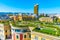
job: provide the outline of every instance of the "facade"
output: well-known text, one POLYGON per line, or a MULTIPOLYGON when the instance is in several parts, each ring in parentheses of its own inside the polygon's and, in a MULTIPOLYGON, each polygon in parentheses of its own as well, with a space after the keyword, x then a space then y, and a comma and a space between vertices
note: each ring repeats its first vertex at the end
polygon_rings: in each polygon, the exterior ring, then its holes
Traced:
POLYGON ((38 19, 40 20, 38 21, 45 22, 53 22, 53 18, 47 17, 42 17, 38 19))
POLYGON ((37 32, 32 32, 31 35, 31 40, 60 40, 60 38, 58 37, 53 36, 41 33, 37 32))
POLYGON ((23 32, 22 34, 21 29, 13 27, 11 27, 12 36, 12 40, 23 40, 23 32))
POLYGON ((11 19, 15 21, 17 20, 21 21, 22 20, 35 20, 36 19, 36 15, 23 15, 20 14, 16 15, 10 16, 11 19))
POLYGON ((37 4, 35 5, 34 6, 34 14, 38 15, 38 4, 37 4))
POLYGON ((22 40, 31 40, 31 32, 25 32, 24 35, 24 39, 22 40))
POLYGON ((4 28, 4 24, 0 23, 0 40, 5 40, 4 28))
POLYGON ((12 39, 11 38, 11 30, 10 26, 6 25, 3 23, 1 23, 0 26, 0 40, 12 39))
POLYGON ((11 31, 11 26, 9 25, 4 25, 4 29, 5 39, 11 39, 12 38, 11 31))
POLYGON ((25 20, 34 20, 35 18, 35 16, 29 15, 31 16, 26 15, 28 16, 22 16, 22 19, 25 20))
POLYGON ((18 20, 22 20, 22 15, 18 15, 18 20))
POLYGON ((11 19, 15 21, 18 20, 22 20, 22 15, 16 15, 18 16, 14 15, 16 16, 10 16, 11 19))
POLYGON ((10 16, 11 19, 15 21, 17 20, 17 17, 15 16, 10 16))
POLYGON ((29 30, 28 32, 28 28, 24 27, 25 28, 13 27, 11 24, 11 28, 12 36, 12 40, 31 40, 31 34, 29 30))
POLYGON ((17 16, 13 16, 12 20, 13 19, 15 21, 18 19, 17 16))

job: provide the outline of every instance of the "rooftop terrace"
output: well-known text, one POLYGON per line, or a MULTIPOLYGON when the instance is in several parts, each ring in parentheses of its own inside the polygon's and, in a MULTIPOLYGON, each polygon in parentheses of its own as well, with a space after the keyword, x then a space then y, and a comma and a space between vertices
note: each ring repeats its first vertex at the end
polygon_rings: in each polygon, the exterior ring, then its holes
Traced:
POLYGON ((34 31, 44 33, 50 35, 56 36, 60 36, 60 27, 56 25, 53 24, 55 23, 48 23, 37 21, 15 21, 17 22, 12 22, 12 25, 15 27, 34 27, 36 28, 31 31, 34 31))

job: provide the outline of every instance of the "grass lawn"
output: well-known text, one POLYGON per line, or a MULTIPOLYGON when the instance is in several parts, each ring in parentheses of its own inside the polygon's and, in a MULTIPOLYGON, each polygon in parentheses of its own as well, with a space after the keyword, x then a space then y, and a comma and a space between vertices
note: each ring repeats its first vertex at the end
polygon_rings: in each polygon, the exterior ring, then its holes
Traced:
POLYGON ((38 32, 39 32, 51 35, 57 36, 56 31, 57 33, 57 31, 51 28, 43 28, 39 30, 37 29, 32 30, 38 32))
POLYGON ((50 28, 44 28, 40 30, 41 32, 53 35, 57 34, 56 33, 56 31, 54 29, 50 28))

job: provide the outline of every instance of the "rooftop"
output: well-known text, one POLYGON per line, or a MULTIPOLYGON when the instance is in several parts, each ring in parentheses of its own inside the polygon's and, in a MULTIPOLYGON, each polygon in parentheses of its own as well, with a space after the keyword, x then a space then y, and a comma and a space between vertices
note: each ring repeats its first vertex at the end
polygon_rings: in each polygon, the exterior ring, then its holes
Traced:
POLYGON ((11 24, 15 27, 34 27, 36 28, 31 31, 34 31, 44 33, 50 35, 56 36, 60 36, 60 27, 56 25, 53 24, 55 23, 48 23, 36 21, 19 21, 21 22, 17 21, 16 22, 11 24))

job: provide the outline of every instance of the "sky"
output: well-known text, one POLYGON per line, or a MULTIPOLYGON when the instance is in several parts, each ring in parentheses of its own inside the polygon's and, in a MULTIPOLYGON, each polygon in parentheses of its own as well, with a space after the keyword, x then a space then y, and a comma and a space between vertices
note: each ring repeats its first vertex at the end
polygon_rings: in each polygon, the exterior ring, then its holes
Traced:
POLYGON ((60 13, 60 0, 0 0, 0 12, 23 12, 28 13, 26 12, 31 13, 35 12, 34 11, 34 5, 37 4, 39 5, 39 13, 60 13))

